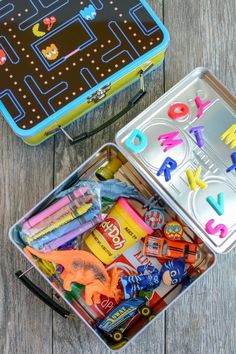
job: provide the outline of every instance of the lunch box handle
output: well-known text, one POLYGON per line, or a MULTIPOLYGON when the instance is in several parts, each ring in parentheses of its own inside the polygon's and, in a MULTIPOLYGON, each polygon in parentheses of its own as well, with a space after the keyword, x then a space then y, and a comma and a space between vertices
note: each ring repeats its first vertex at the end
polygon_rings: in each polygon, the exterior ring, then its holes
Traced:
POLYGON ((144 83, 144 77, 145 73, 154 65, 150 62, 149 61, 148 65, 139 72, 140 84, 140 90, 136 93, 134 97, 131 98, 125 108, 124 107, 121 111, 106 122, 91 131, 82 133, 75 137, 72 137, 62 126, 58 126, 58 128, 46 133, 48 135, 55 133, 59 130, 64 134, 69 141, 70 144, 73 145, 79 142, 81 142, 93 136, 99 132, 103 130, 115 122, 122 117, 128 112, 143 98, 146 93, 144 83))
POLYGON ((64 318, 68 318, 71 316, 71 312, 68 311, 62 307, 58 304, 51 298, 41 289, 37 286, 26 276, 26 272, 23 272, 20 270, 15 273, 15 274, 18 279, 35 295, 42 301, 52 309, 64 318))

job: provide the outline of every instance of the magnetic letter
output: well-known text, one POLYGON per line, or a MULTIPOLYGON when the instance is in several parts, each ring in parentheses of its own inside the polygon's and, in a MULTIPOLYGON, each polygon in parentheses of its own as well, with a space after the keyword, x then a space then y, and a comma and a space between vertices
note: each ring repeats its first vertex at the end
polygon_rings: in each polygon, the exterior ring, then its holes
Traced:
POLYGON ((226 130, 220 137, 220 138, 223 142, 225 139, 225 144, 230 146, 231 149, 235 147, 236 145, 236 124, 234 124, 226 130))
POLYGON ((213 225, 215 221, 216 220, 212 219, 208 221, 205 228, 209 235, 215 235, 220 232, 219 236, 220 238, 224 238, 226 237, 228 233, 228 229, 226 225, 222 224, 218 224, 217 226, 213 227, 213 225))
POLYGON ((224 193, 222 192, 220 193, 219 193, 217 197, 217 202, 212 196, 208 196, 207 198, 207 201, 216 212, 218 215, 222 216, 224 213, 224 193))
POLYGON ((201 189, 203 189, 207 188, 208 185, 200 178, 201 170, 201 166, 199 166, 194 173, 191 169, 187 169, 186 172, 186 173, 191 190, 195 191, 198 185, 201 189))
POLYGON ((138 153, 142 151, 146 148, 148 144, 148 140, 145 134, 140 131, 141 130, 135 129, 128 138, 125 142, 125 145, 128 149, 134 153, 138 153), (138 143, 135 143, 135 139, 139 140, 138 141, 138 143))
POLYGON ((177 165, 176 161, 169 157, 167 157, 160 168, 157 174, 158 177, 164 173, 166 183, 167 182, 171 180, 171 172, 173 172, 177 167, 177 165))
POLYGON ((176 104, 172 104, 168 111, 168 113, 169 117, 173 119, 184 118, 188 116, 189 112, 189 108, 186 104, 182 103, 174 103, 176 104))
POLYGON ((233 165, 226 170, 227 173, 232 172, 230 171, 235 170, 236 172, 236 152, 235 152, 231 154, 231 158, 233 163, 233 165))
POLYGON ((164 150, 164 152, 166 152, 171 149, 177 146, 182 144, 183 142, 183 140, 181 139, 175 139, 179 134, 179 132, 177 131, 175 132, 173 132, 165 134, 161 134, 158 138, 159 142, 160 140, 164 140, 161 144, 161 146, 166 146, 164 150))
POLYGON ((209 100, 205 102, 204 103, 198 95, 195 99, 195 102, 198 108, 197 118, 201 118, 203 115, 205 111, 211 104, 211 100, 209 100))
POLYGON ((196 126, 198 127, 194 127, 190 130, 190 134, 194 133, 197 142, 197 146, 198 144, 199 148, 202 148, 204 146, 204 142, 203 135, 204 126, 196 126))

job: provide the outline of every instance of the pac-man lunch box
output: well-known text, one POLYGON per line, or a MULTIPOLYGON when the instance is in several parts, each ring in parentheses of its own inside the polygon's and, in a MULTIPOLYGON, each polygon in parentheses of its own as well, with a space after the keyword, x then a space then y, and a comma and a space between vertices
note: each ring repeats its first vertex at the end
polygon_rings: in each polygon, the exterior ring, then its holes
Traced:
MULTIPOLYGON (((236 222, 235 218, 236 196, 236 152, 236 100, 229 92, 207 69, 197 68, 127 125, 116 135, 116 144, 110 143, 104 146, 86 161, 37 205, 10 229, 10 239, 17 248, 32 264, 44 278, 65 301, 72 311, 81 318, 95 334, 109 349, 119 350, 127 345, 177 299, 188 288, 180 284, 171 289, 160 288, 159 296, 151 307, 153 315, 151 322, 140 318, 129 327, 125 338, 118 344, 109 341, 96 331, 95 323, 97 319, 94 313, 87 308, 83 302, 66 298, 58 284, 43 273, 23 252, 24 245, 19 237, 18 226, 27 218, 47 206, 55 200, 55 194, 73 185, 80 179, 94 178, 96 171, 118 154, 120 159, 128 161, 128 167, 119 174, 129 180, 141 191, 146 190, 146 197, 156 196, 163 206, 165 211, 172 219, 180 221, 184 227, 186 241, 192 242, 198 240, 199 250, 198 258, 191 271, 191 278, 193 283, 211 269, 215 262, 216 254, 229 252, 236 245, 236 222)), ((20 271, 16 274, 29 288, 64 317, 68 317, 69 313, 39 290, 27 277, 25 272, 20 271)), ((128 257, 130 264, 136 267, 148 261, 137 243, 121 256, 128 257)), ((109 298, 99 310, 107 311, 109 298)))
POLYGON ((70 123, 131 83, 140 78, 141 87, 139 92, 123 111, 123 114, 136 103, 144 94, 143 75, 148 71, 158 66, 163 60, 169 41, 169 33, 145 0, 88 0, 84 1, 72 0, 28 0, 16 1, 2 0, 0 6, 0 26, 1 30, 0 41, 0 111, 15 133, 27 143, 33 145, 38 144, 54 134, 70 123))

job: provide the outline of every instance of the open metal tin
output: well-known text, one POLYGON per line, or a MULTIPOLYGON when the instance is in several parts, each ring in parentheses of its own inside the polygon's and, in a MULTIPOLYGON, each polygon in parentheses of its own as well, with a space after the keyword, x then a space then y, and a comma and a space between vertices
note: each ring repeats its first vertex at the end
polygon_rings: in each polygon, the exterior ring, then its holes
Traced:
MULTIPOLYGON (((140 180, 146 183, 150 196, 157 195, 164 201, 166 215, 175 219, 182 220, 185 230, 185 241, 198 240, 199 252, 197 261, 193 268, 194 279, 193 283, 204 275, 215 263, 215 252, 222 253, 229 251, 235 246, 236 239, 234 209, 236 204, 235 171, 231 155, 233 151, 228 144, 234 143, 234 134, 227 138, 223 137, 230 127, 234 128, 236 100, 227 90, 207 69, 198 68, 170 90, 132 121, 117 134, 116 144, 109 143, 96 152, 65 180, 11 228, 9 235, 10 239, 17 248, 32 264, 50 285, 65 301, 69 306, 86 324, 108 348, 117 351, 123 349, 139 334, 144 330, 166 309, 188 289, 183 289, 182 284, 175 286, 168 291, 160 287, 160 301, 153 305, 155 316, 151 321, 138 320, 134 327, 129 328, 129 341, 125 339, 117 345, 111 342, 97 331, 95 324, 97 319, 91 311, 79 301, 69 301, 64 294, 62 285, 46 276, 26 255, 23 250, 25 246, 19 236, 19 226, 23 221, 52 203, 57 193, 70 187, 80 179, 88 179, 93 178, 97 170, 118 154, 128 161, 130 168, 140 180), (127 146, 127 142, 133 132, 137 129, 146 136, 148 142, 139 153, 133 153, 127 146), (179 137, 184 141, 174 148, 164 152, 158 137, 162 134, 166 134, 172 132, 179 132, 179 137), (201 179, 207 184, 207 188, 201 189, 198 185, 194 192, 190 188, 189 181, 186 175, 186 169, 195 170, 198 166, 202 166, 201 179), (177 167, 171 173, 172 179, 167 183, 162 175, 156 176, 166 157, 170 157, 177 162, 177 167), (181 103, 188 106, 188 114, 182 119, 170 119, 168 112, 174 103, 181 103), (214 218, 214 226, 220 224, 227 226, 228 234, 223 238, 219 238, 219 231, 211 235, 206 230, 206 223, 214 218), (199 148, 195 136, 188 131, 197 126, 203 126, 204 147, 199 148), (196 96, 203 102, 211 101, 200 118, 196 118, 199 110, 195 101, 196 96), (214 209, 206 199, 210 196, 217 201, 214 209), (217 199, 219 192, 224 194, 223 203, 217 199)), ((68 318, 68 313, 56 307, 56 311, 68 318)), ((140 142, 139 138, 134 144, 138 146, 140 142)), ((42 298, 37 290, 36 295, 42 298)), ((139 182, 135 188, 140 188, 139 182)), ((55 310, 55 305, 50 304, 55 310)))

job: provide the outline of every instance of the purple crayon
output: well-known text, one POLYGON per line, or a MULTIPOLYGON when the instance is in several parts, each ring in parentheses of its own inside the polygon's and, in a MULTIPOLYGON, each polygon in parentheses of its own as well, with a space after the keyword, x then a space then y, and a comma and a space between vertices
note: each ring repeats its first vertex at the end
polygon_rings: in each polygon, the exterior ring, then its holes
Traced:
POLYGON ((84 186, 86 187, 82 187, 75 190, 70 194, 66 196, 54 203, 50 206, 41 212, 32 217, 26 221, 23 225, 23 229, 24 231, 28 230, 36 225, 65 206, 71 203, 71 202, 74 198, 78 198, 82 196, 88 191, 89 187, 90 186, 84 186))
POLYGON ((42 251, 46 253, 54 250, 58 248, 68 242, 71 241, 80 235, 91 229, 104 220, 106 216, 106 214, 99 214, 99 215, 89 222, 86 223, 82 225, 74 230, 55 240, 50 242, 42 247, 42 251))

